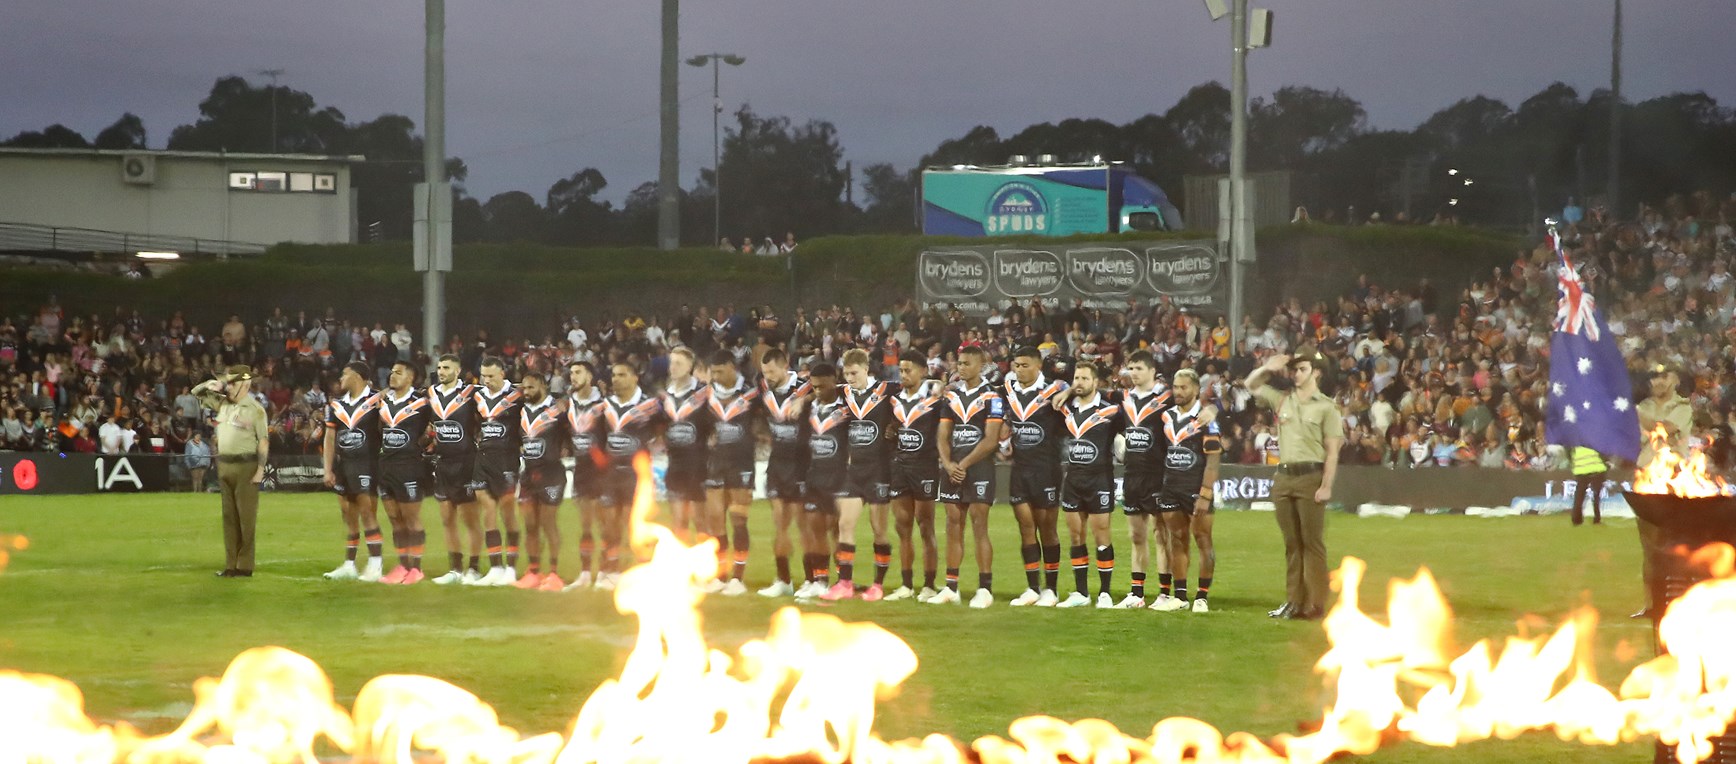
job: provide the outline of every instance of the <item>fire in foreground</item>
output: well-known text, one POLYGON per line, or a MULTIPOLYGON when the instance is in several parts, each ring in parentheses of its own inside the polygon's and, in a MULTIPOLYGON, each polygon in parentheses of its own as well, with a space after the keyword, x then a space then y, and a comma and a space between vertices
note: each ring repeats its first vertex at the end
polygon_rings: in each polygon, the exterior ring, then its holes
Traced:
POLYGON ((606 682, 586 701, 568 732, 526 736, 500 725, 495 711, 470 693, 435 678, 385 675, 366 683, 348 712, 335 703, 332 683, 312 660, 279 647, 255 648, 239 655, 220 678, 195 682, 196 707, 176 731, 156 738, 90 720, 76 686, 51 676, 0 672, 0 762, 128 762, 132 764, 291 762, 312 764, 322 745, 358 760, 579 764, 594 762, 733 762, 770 761, 1032 764, 1043 762, 1255 762, 1318 763, 1340 753, 1365 754, 1401 739, 1442 746, 1549 729, 1565 740, 1604 745, 1656 735, 1685 763, 1703 759, 1736 711, 1736 655, 1726 636, 1736 632, 1736 550, 1711 546, 1695 559, 1714 574, 1671 605, 1660 628, 1668 653, 1635 668, 1615 693, 1595 683, 1588 649, 1596 615, 1580 610, 1549 637, 1507 639, 1500 649, 1481 641, 1457 657, 1449 656, 1451 612, 1428 571, 1390 584, 1386 624, 1361 612, 1358 595, 1365 563, 1348 557, 1334 579, 1342 598, 1324 622, 1331 646, 1315 667, 1337 691, 1313 734, 1262 739, 1241 731, 1226 736, 1201 721, 1182 717, 1159 721, 1145 737, 1129 735, 1100 720, 1018 719, 1005 737, 985 737, 966 745, 936 733, 920 740, 885 742, 873 734, 875 706, 916 669, 916 656, 904 642, 880 627, 787 608, 776 614, 767 638, 746 643, 734 658, 707 647, 700 632, 697 587, 715 573, 715 550, 709 543, 687 548, 651 519, 654 509, 648 466, 641 463, 638 500, 632 511, 632 544, 645 563, 626 573, 616 594, 617 608, 640 619, 640 634, 619 678, 606 682))

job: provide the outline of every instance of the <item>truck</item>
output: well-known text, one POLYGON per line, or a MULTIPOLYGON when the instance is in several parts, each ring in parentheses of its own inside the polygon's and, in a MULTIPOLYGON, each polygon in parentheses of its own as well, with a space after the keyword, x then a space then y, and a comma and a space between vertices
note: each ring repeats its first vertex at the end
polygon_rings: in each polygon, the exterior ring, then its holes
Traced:
POLYGON ((1066 236, 1075 234, 1181 230, 1185 227, 1180 213, 1157 183, 1139 176, 1122 163, 1098 161, 1074 164, 1056 164, 1046 154, 1035 164, 1016 156, 1005 166, 956 165, 923 169, 921 188, 922 229, 924 234, 975 237, 1002 236, 1066 236))

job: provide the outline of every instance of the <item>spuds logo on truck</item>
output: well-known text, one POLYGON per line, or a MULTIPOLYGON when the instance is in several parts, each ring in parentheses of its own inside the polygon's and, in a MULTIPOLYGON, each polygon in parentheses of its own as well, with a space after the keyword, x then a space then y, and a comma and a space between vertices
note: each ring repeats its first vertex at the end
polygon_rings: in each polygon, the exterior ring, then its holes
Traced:
POLYGON ((994 235, 1048 232, 1048 206, 1043 196, 1033 185, 1023 182, 1009 182, 1001 187, 991 198, 983 223, 984 235, 994 235))

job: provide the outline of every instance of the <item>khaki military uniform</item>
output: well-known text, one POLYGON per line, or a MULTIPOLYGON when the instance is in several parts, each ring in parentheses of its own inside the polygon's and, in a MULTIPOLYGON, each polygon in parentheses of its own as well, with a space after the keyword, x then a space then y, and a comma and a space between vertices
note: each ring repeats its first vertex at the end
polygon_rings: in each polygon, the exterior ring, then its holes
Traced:
POLYGON ((228 395, 214 390, 215 381, 207 381, 194 388, 193 392, 206 406, 216 410, 216 427, 214 441, 222 506, 226 559, 225 570, 251 572, 254 566, 255 538, 259 484, 253 480, 268 454, 269 438, 269 418, 263 407, 249 395, 238 401, 230 401, 228 395))
POLYGON ((1278 523, 1285 543, 1287 601, 1299 613, 1325 609, 1329 595, 1330 570, 1324 540, 1325 505, 1314 498, 1323 481, 1328 439, 1342 440, 1344 431, 1342 418, 1335 401, 1317 392, 1308 397, 1292 392, 1284 393, 1266 385, 1254 392, 1256 399, 1277 414, 1279 463, 1272 493, 1278 523))

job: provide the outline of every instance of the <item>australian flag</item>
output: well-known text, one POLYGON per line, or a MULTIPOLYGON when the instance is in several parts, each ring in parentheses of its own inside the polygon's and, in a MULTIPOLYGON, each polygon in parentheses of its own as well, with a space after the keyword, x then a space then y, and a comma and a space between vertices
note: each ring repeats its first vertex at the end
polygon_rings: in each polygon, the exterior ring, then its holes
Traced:
POLYGON ((1640 434, 1633 392, 1619 347, 1561 244, 1559 236, 1551 224, 1548 238, 1558 257, 1558 281, 1559 301, 1551 343, 1550 382, 1546 413, 1546 442, 1570 448, 1584 446, 1607 456, 1620 456, 1632 461, 1638 458, 1640 434))

